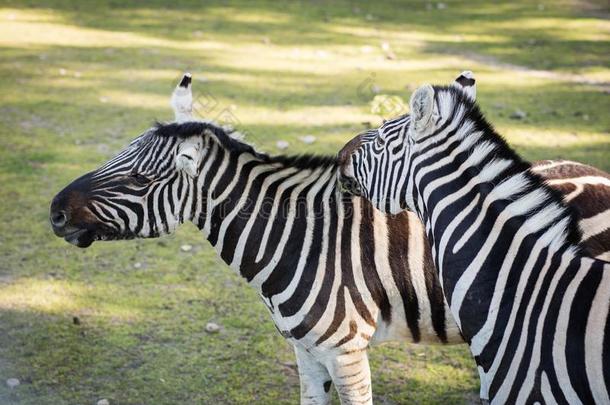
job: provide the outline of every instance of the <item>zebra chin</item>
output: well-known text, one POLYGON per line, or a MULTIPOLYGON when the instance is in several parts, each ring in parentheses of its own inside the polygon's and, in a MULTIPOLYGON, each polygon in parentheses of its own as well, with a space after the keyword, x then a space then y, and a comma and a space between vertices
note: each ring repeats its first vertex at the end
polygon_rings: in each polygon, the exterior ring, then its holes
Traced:
POLYGON ((98 227, 94 226, 89 226, 82 228, 73 226, 69 226, 63 229, 54 229, 55 235, 62 238, 69 243, 80 248, 86 248, 92 245, 96 241, 124 240, 137 238, 133 233, 120 234, 114 230, 103 226, 98 227))
POLYGON ((80 229, 73 232, 67 234, 63 237, 65 241, 80 248, 86 248, 90 246, 95 240, 99 240, 99 237, 94 233, 96 232, 86 229, 80 229))

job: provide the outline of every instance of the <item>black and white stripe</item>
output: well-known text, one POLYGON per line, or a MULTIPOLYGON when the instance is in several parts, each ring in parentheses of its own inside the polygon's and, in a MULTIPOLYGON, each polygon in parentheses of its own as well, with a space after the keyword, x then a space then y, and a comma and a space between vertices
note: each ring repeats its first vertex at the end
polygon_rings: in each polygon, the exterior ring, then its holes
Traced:
MULTIPOLYGON (((519 158, 485 120, 472 99, 458 88, 424 86, 415 92, 411 100, 411 114, 385 123, 374 135, 369 135, 346 147, 349 152, 342 171, 348 187, 372 201, 379 209, 396 213, 408 208, 417 213, 425 225, 427 236, 449 306, 476 360, 481 378, 481 397, 496 403, 609 403, 610 373, 610 264, 586 255, 575 245, 581 238, 575 214, 562 203, 561 195, 552 189, 519 158)), ((601 226, 587 232, 593 236, 604 231, 601 226)))
POLYGON ((579 224, 583 235, 581 241, 587 252, 596 258, 610 262, 610 208, 608 204, 610 200, 610 174, 587 165, 581 163, 565 160, 556 161, 541 161, 533 164, 532 171, 543 177, 548 185, 564 194, 564 201, 572 206, 577 212, 580 219, 579 224))

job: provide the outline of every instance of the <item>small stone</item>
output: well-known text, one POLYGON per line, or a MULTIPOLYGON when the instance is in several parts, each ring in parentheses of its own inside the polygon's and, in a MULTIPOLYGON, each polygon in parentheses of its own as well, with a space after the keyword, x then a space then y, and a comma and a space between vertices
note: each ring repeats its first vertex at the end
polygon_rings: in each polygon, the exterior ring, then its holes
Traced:
POLYGON ((386 59, 390 60, 394 60, 398 58, 397 57, 393 50, 391 48, 389 43, 387 42, 382 42, 381 45, 381 47, 383 51, 386 58, 386 59))
POLYGON ((513 119, 521 120, 527 117, 527 115, 524 111, 517 109, 510 115, 510 118, 513 119))
POLYGON ((7 386, 12 389, 20 385, 20 381, 16 378, 10 378, 6 380, 6 382, 7 386))
POLYGON ((101 399, 97 401, 96 405, 110 405, 110 403, 108 399, 101 399))
POLYGON ((141 262, 137 262, 133 264, 133 267, 136 269, 140 269, 142 267, 142 263, 141 262))
POLYGON ((442 10, 447 8, 447 5, 444 3, 440 2, 436 4, 437 9, 442 10))
POLYGON ((188 252, 192 250, 192 246, 189 244, 186 244, 182 245, 180 249, 184 252, 188 252))
POLYGON ((289 142, 282 140, 280 140, 276 142, 276 147, 281 150, 284 150, 288 148, 289 146, 289 142))
POLYGON ((311 144, 315 142, 316 141, 316 137, 312 135, 307 135, 299 138, 303 143, 307 144, 311 144))
POLYGON ((75 73, 74 71, 74 76, 75 78, 79 78, 82 77, 82 73, 80 71, 76 71, 75 73))
POLYGON ((63 76, 67 74, 67 70, 63 68, 61 68, 59 69, 59 73, 62 77, 63 76))
POLYGON ((208 322, 205 327, 205 330, 206 332, 211 334, 218 333, 220 329, 220 326, 217 324, 212 322, 208 322))
POLYGON ((106 103, 108 102, 108 98, 104 96, 103 96, 99 98, 99 101, 102 103, 106 103))

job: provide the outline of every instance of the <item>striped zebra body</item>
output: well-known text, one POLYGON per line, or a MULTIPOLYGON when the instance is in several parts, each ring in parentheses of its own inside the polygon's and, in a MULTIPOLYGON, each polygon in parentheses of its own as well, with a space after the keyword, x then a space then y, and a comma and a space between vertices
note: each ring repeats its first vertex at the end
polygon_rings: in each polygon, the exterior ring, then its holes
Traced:
MULTIPOLYGON (((303 403, 324 403, 330 399, 330 380, 335 384, 343 403, 371 401, 371 386, 366 350, 370 344, 391 340, 428 343, 458 343, 464 341, 446 305, 423 226, 415 214, 407 212, 392 217, 377 210, 365 199, 345 195, 338 190, 339 163, 335 157, 269 157, 230 137, 228 132, 210 123, 187 122, 156 126, 136 139, 129 147, 99 169, 76 180, 56 196, 51 207, 51 220, 56 234, 81 247, 87 247, 94 241, 158 236, 172 232, 185 221, 191 221, 202 231, 224 261, 243 276, 261 295, 278 329, 295 347, 301 382, 303 403)), ((174 100, 180 106, 177 120, 181 121, 189 106, 174 100)))
MULTIPOLYGON (((342 151, 343 161, 342 178, 346 187, 372 201, 376 207, 394 214, 408 208, 417 213, 424 224, 441 283, 451 311, 476 360, 481 378, 481 397, 495 403, 526 403, 607 404, 610 384, 610 332, 610 264, 587 256, 575 245, 581 236, 573 212, 564 205, 559 194, 546 185, 506 144, 485 120, 471 98, 458 88, 424 86, 416 91, 411 100, 411 115, 386 122, 379 130, 359 137, 342 151)), ((589 233, 599 235, 601 226, 589 233)))
POLYGON ((406 213, 393 217, 374 209, 368 201, 342 194, 337 185, 338 165, 335 157, 271 157, 257 153, 249 146, 231 138, 220 128, 205 122, 160 125, 146 132, 128 148, 98 170, 83 176, 57 195, 52 205, 52 217, 69 209, 70 224, 67 229, 56 227, 56 233, 76 245, 87 248, 93 241, 160 236, 171 232, 184 221, 191 221, 202 231, 224 261, 243 276, 260 294, 281 334, 295 346, 302 380, 315 379, 303 393, 303 403, 329 400, 328 382, 332 380, 344 403, 371 399, 370 377, 366 350, 370 344, 391 340, 432 343, 459 343, 463 341, 454 321, 447 317, 448 310, 435 274, 421 223, 414 214, 406 213), (185 161, 196 161, 197 177, 174 169, 185 161), (199 155, 181 159, 182 149, 199 151, 199 155))

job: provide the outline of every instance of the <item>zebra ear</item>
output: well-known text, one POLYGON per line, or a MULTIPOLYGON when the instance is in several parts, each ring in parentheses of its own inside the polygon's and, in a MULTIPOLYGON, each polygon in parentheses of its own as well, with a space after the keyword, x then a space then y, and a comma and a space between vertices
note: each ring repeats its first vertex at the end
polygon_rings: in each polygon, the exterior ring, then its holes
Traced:
POLYGON ((471 100, 476 101, 476 81, 473 72, 469 71, 464 71, 454 80, 453 86, 458 88, 462 90, 471 100))
POLYGON ((192 97, 191 84, 192 78, 191 74, 187 72, 182 76, 181 80, 173 91, 170 103, 175 115, 175 122, 182 122, 192 120, 192 97))
POLYGON ((176 168, 186 173, 191 177, 196 177, 198 174, 198 169, 201 157, 202 142, 201 138, 195 136, 185 140, 179 145, 176 156, 176 168))
POLYGON ((417 89, 412 95, 410 101, 410 110, 412 125, 416 133, 420 133, 425 131, 432 121, 433 108, 434 104, 434 96, 435 92, 433 88, 430 84, 425 84, 417 89))

